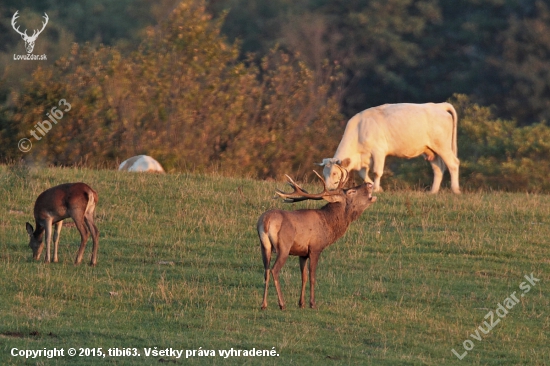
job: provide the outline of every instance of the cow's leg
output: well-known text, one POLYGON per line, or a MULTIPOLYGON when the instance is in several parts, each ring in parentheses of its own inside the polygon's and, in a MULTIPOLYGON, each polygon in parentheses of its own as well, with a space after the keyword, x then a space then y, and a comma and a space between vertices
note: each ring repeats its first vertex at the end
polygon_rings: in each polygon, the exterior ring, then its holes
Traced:
POLYGON ((376 192, 381 192, 383 191, 380 185, 381 178, 383 174, 385 161, 385 156, 386 155, 378 153, 380 154, 373 154, 372 161, 373 159, 373 164, 372 169, 374 176, 374 182, 373 191, 376 192))
POLYGON ((373 183, 373 182, 369 176, 369 170, 373 163, 372 162, 372 155, 370 154, 366 154, 361 156, 361 167, 358 171, 359 176, 361 177, 364 182, 369 183, 373 183))
POLYGON ((436 155, 434 159, 430 161, 429 161, 432 167, 434 173, 434 177, 432 187, 430 193, 434 193, 432 194, 438 193, 446 167, 445 163, 443 161, 440 156, 436 155))
MULTIPOLYGON (((439 154, 439 155, 442 160, 449 170, 451 178, 451 190, 456 194, 460 194, 459 181, 459 165, 460 161, 459 160, 452 151, 446 151, 439 154)), ((435 177, 434 182, 435 184, 435 177)))

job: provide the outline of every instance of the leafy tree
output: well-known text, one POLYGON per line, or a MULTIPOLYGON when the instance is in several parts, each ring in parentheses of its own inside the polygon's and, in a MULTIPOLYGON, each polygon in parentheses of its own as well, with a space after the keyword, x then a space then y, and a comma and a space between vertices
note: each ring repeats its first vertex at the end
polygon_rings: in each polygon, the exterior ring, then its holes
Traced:
MULTIPOLYGON (((115 48, 74 45, 69 57, 60 58, 55 67, 38 68, 23 92, 14 98, 13 119, 19 129, 18 138, 28 136, 30 129, 64 98, 71 104, 71 108, 26 157, 50 163, 69 165, 82 162, 93 165, 114 164, 130 156, 143 153, 155 156, 168 169, 185 169, 206 170, 215 165, 225 172, 262 177, 274 177, 290 172, 303 174, 309 171, 313 161, 331 153, 337 143, 328 132, 341 130, 337 99, 333 97, 335 76, 328 77, 327 83, 320 83, 302 61, 277 50, 271 51, 258 67, 250 61, 245 63, 238 60, 238 43, 228 44, 220 34, 222 19, 212 20, 201 1, 186 0, 182 2, 172 13, 167 21, 154 28, 149 28, 139 49, 130 56, 125 56, 115 48)), ((18 153, 12 140, 10 155, 18 153)), ((325 64, 326 74, 334 72, 329 64, 325 64)))

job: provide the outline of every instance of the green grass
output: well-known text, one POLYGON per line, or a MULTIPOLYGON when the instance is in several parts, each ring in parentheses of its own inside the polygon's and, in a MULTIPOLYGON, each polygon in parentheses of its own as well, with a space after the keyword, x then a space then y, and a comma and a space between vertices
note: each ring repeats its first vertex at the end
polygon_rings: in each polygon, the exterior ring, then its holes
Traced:
POLYGON ((268 364, 477 365, 550 365, 550 288, 550 196, 500 193, 468 193, 458 196, 445 192, 434 196, 423 192, 399 191, 380 193, 377 200, 337 243, 323 251, 317 272, 317 310, 297 308, 300 284, 298 259, 292 256, 282 270, 282 287, 288 310, 278 310, 274 286, 270 286, 269 309, 260 311, 263 289, 263 267, 255 226, 259 214, 272 207, 294 208, 319 206, 316 202, 288 205, 271 199, 274 189, 284 183, 194 175, 149 175, 78 169, 28 169, 0 166, 0 277, 3 291, 0 295, 0 365, 155 364, 166 361, 177 364, 268 364), (100 230, 100 245, 97 268, 89 267, 91 239, 82 266, 73 265, 80 238, 76 228, 62 229, 59 264, 46 264, 32 260, 24 222, 34 223, 32 213, 34 201, 40 192, 58 183, 84 181, 100 193, 95 222, 100 230), (137 348, 141 357, 64 357, 27 359, 10 356, 12 348, 36 350, 67 348, 137 348), (487 336, 478 341, 469 337, 485 321, 484 316, 515 291, 518 297, 525 274, 532 274, 540 280, 487 336), (196 357, 176 359, 168 356, 145 357, 143 348, 188 350, 275 349, 279 357, 196 357), (461 361, 450 351, 464 352, 463 342, 470 338, 475 346, 461 361))

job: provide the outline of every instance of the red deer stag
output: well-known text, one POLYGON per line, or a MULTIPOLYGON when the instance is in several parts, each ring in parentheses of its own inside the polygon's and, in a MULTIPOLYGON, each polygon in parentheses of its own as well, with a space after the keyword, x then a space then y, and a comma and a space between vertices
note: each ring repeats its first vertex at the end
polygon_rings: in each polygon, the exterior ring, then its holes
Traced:
POLYGON ((257 226, 265 272, 265 284, 262 310, 267 308, 268 286, 271 272, 275 285, 280 309, 284 311, 285 307, 279 281, 279 274, 289 255, 299 256, 302 279, 302 285, 299 303, 300 308, 305 308, 305 289, 307 280, 306 265, 308 258, 310 259, 309 267, 310 287, 310 308, 316 308, 314 294, 316 269, 320 254, 325 248, 332 244, 344 234, 352 221, 356 220, 369 205, 377 200, 372 195, 373 184, 365 183, 354 188, 342 189, 348 177, 348 172, 341 167, 343 177, 335 190, 329 191, 323 178, 316 172, 317 176, 323 181, 324 187, 323 192, 316 194, 309 194, 287 175, 288 183, 293 189, 293 193, 287 193, 277 190, 276 194, 289 203, 307 200, 324 200, 330 202, 319 209, 303 209, 295 211, 288 211, 275 209, 263 213, 258 221, 257 226), (278 254, 274 265, 270 271, 271 256, 273 251, 278 254))
POLYGON ((94 267, 97 263, 98 240, 99 232, 94 222, 94 213, 98 198, 98 194, 90 187, 84 183, 67 183, 50 188, 39 195, 35 203, 34 212, 36 231, 27 221, 26 229, 30 237, 29 245, 33 252, 33 259, 38 260, 44 247, 43 234, 46 233, 46 249, 45 262, 49 263, 51 259, 52 224, 56 226, 53 233, 54 249, 53 262, 58 262, 58 246, 60 233, 64 219, 71 217, 80 233, 81 237, 81 244, 74 264, 81 263, 88 238, 91 232, 93 243, 93 248, 90 265, 94 267))

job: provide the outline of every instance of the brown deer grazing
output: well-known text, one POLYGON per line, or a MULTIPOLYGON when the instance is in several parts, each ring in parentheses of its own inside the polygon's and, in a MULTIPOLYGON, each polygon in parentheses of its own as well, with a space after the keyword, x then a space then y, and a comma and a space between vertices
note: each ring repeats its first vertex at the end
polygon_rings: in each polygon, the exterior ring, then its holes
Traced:
POLYGON ((30 237, 29 245, 33 252, 33 259, 38 260, 44 247, 43 234, 46 233, 46 249, 45 262, 49 263, 51 259, 52 224, 56 226, 53 234, 54 248, 53 262, 58 262, 58 246, 60 233, 64 219, 71 217, 80 233, 81 237, 81 244, 74 264, 81 263, 88 238, 91 232, 93 243, 93 248, 90 265, 94 267, 97 263, 98 240, 99 232, 94 223, 94 213, 98 198, 98 194, 90 187, 84 183, 67 183, 50 188, 39 195, 35 203, 34 212, 36 231, 27 221, 26 229, 30 237))
POLYGON ((277 190, 277 194, 289 203, 305 200, 325 200, 329 203, 318 209, 305 209, 294 211, 287 211, 275 209, 263 213, 258 221, 257 226, 265 272, 265 284, 262 310, 267 308, 267 302, 268 286, 271 272, 276 288, 279 306, 283 311, 285 307, 279 281, 279 274, 289 255, 299 256, 302 279, 302 285, 299 303, 300 308, 305 307, 305 289, 307 280, 306 263, 309 257, 310 297, 310 308, 316 308, 314 294, 316 269, 320 254, 325 248, 332 244, 345 233, 350 223, 358 218, 369 205, 376 201, 376 197, 372 196, 373 185, 368 182, 354 188, 342 189, 348 177, 348 172, 341 167, 343 176, 335 190, 329 191, 323 178, 316 172, 317 176, 323 181, 324 187, 323 192, 316 194, 310 194, 303 189, 288 176, 289 184, 293 189, 293 193, 287 193, 277 190), (272 269, 270 270, 271 255, 273 251, 277 253, 277 258, 272 269))

